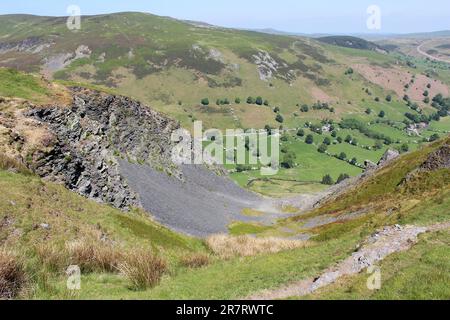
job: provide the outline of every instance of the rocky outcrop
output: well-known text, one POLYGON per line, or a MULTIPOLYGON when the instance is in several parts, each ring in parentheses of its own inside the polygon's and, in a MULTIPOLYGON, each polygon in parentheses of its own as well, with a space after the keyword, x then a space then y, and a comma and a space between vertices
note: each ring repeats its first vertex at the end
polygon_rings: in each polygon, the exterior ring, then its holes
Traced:
POLYGON ((69 107, 35 107, 26 113, 26 116, 36 119, 48 128, 50 133, 46 142, 47 148, 35 151, 30 155, 32 158, 29 164, 38 175, 63 184, 68 188, 82 195, 98 201, 109 203, 120 209, 126 209, 132 206, 140 206, 140 201, 121 174, 119 162, 120 158, 133 162, 149 165, 156 169, 175 176, 181 175, 171 160, 172 144, 170 140, 171 131, 179 127, 177 123, 126 97, 115 96, 79 88, 73 88, 73 104, 69 107))
POLYGON ((39 37, 30 37, 20 41, 8 42, 0 42, 0 54, 17 51, 16 52, 38 53, 52 45, 53 44, 39 37))
POLYGON ((387 164, 400 156, 400 153, 398 151, 389 149, 390 150, 387 150, 378 163, 378 166, 383 166, 387 164))
POLYGON ((426 161, 421 167, 422 170, 431 171, 442 169, 449 169, 450 167, 450 145, 444 145, 444 146, 440 148, 436 151, 431 154, 426 161))

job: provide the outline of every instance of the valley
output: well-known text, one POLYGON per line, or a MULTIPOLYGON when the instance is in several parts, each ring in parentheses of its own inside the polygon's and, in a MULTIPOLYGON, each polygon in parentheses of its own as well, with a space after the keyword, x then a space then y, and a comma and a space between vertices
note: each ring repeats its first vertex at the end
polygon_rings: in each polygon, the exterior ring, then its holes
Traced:
MULTIPOLYGON (((82 17, 81 30, 68 30, 65 18, 25 15, 2 15, 0 23, 0 299, 401 299, 449 299, 449 268, 450 152, 450 65, 446 59, 449 37, 391 37, 371 41, 345 36, 312 37, 239 30, 142 13, 125 12, 82 17), (199 120, 206 129, 252 129, 268 133, 270 142, 280 140, 279 164, 270 163, 275 175, 263 175, 261 162, 252 164, 250 158, 262 159, 261 150, 244 137, 245 163, 219 164, 176 165, 171 154, 180 141, 173 141, 172 133, 182 128, 191 133, 199 120), (379 267, 383 275, 383 287, 372 291, 366 284, 366 269, 379 267), (68 286, 69 266, 79 266, 81 289, 72 291, 68 286)), ((204 147, 216 145, 228 152, 225 142, 240 137, 226 136, 221 139, 204 134, 200 142, 204 147)), ((238 148, 232 148, 232 159, 238 158, 238 148)))

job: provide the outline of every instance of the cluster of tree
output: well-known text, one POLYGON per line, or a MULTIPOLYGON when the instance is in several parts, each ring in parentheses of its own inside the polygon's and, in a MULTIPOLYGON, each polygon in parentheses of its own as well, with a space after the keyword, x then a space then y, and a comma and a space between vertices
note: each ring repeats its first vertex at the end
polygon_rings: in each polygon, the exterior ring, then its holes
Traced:
POLYGON ((366 125, 366 124, 358 120, 354 119, 345 119, 339 123, 339 124, 342 129, 348 129, 357 130, 366 136, 373 139, 382 141, 387 145, 389 145, 393 143, 393 142, 392 138, 381 133, 376 132, 369 129, 366 125))
POLYGON ((352 75, 354 72, 353 68, 349 67, 351 68, 349 68, 345 71, 345 75, 352 75))
POLYGON ((344 173, 342 174, 340 174, 336 182, 334 180, 331 176, 330 174, 325 174, 327 175, 323 176, 321 183, 325 185, 331 185, 338 184, 350 178, 350 177, 348 174, 344 173))
POLYGON ((347 136, 344 141, 349 144, 353 145, 354 146, 358 146, 358 141, 357 139, 352 137, 351 135, 347 135, 347 136))
POLYGON ((230 105, 230 102, 228 98, 223 98, 225 99, 217 99, 216 101, 216 105, 230 105))
POLYGON ((309 106, 305 104, 301 106, 300 109, 301 112, 305 113, 309 112, 309 106))
MULTIPOLYGON (((247 99, 247 103, 250 104, 262 105, 269 106, 269 100, 265 100, 261 97, 252 98, 254 97, 248 97, 247 99)), ((216 102, 217 105, 227 105, 231 104, 230 100, 228 98, 225 98, 221 99, 217 99, 216 102)), ((210 102, 208 98, 203 98, 200 103, 204 106, 209 106, 210 102)), ((241 98, 237 97, 236 97, 234 101, 236 105, 241 103, 241 98)))
POLYGON ((442 94, 438 94, 433 98, 431 106, 438 110, 438 115, 441 117, 447 117, 450 111, 450 98, 444 98, 442 94))
POLYGON ((269 101, 266 99, 264 99, 260 96, 256 97, 256 98, 249 96, 247 99, 247 104, 255 104, 261 106, 263 105, 268 106, 270 105, 269 101))
POLYGON ((324 185, 334 185, 335 183, 335 182, 331 176, 330 174, 325 174, 327 175, 323 176, 321 183, 324 185))
POLYGON ((423 114, 419 114, 405 113, 405 117, 411 121, 411 122, 416 123, 429 123, 430 119, 430 117, 423 114))
POLYGON ((327 110, 334 114, 335 111, 336 110, 327 103, 316 102, 316 103, 312 105, 312 109, 315 110, 327 110))

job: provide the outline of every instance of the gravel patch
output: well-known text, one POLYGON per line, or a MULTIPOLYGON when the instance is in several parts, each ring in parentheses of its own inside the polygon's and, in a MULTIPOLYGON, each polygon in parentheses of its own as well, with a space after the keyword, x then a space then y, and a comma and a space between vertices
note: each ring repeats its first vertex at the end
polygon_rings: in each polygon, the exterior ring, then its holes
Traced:
POLYGON ((158 222, 176 231, 193 236, 202 237, 228 232, 228 225, 235 221, 254 222, 265 224, 271 224, 277 219, 289 216, 279 211, 277 202, 252 193, 241 188, 227 177, 219 176, 202 166, 186 165, 181 167, 184 181, 155 170, 146 165, 132 164, 121 159, 120 163, 121 173, 126 179, 130 188, 138 194, 142 205, 158 222), (242 209, 251 208, 265 213, 260 217, 249 217, 242 214, 242 209))

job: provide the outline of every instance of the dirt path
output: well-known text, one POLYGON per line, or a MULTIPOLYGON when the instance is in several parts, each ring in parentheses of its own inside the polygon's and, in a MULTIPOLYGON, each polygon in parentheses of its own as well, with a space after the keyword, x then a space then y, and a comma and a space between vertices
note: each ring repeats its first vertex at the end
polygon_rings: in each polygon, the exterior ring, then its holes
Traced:
POLYGON ((417 243, 419 235, 428 232, 434 232, 442 230, 450 229, 450 222, 428 227, 404 226, 406 227, 399 226, 387 227, 368 238, 361 248, 351 256, 336 266, 330 268, 317 278, 306 279, 296 283, 291 284, 279 289, 261 292, 248 298, 250 300, 267 300, 284 299, 297 296, 298 297, 304 296, 312 293, 321 288, 334 283, 343 276, 354 275, 371 266, 384 259, 391 254, 408 250, 417 243))
POLYGON ((422 55, 430 59, 437 61, 448 63, 450 63, 450 60, 443 59, 441 58, 435 57, 423 51, 422 48, 426 43, 427 45, 427 41, 425 41, 417 47, 417 52, 422 55))

